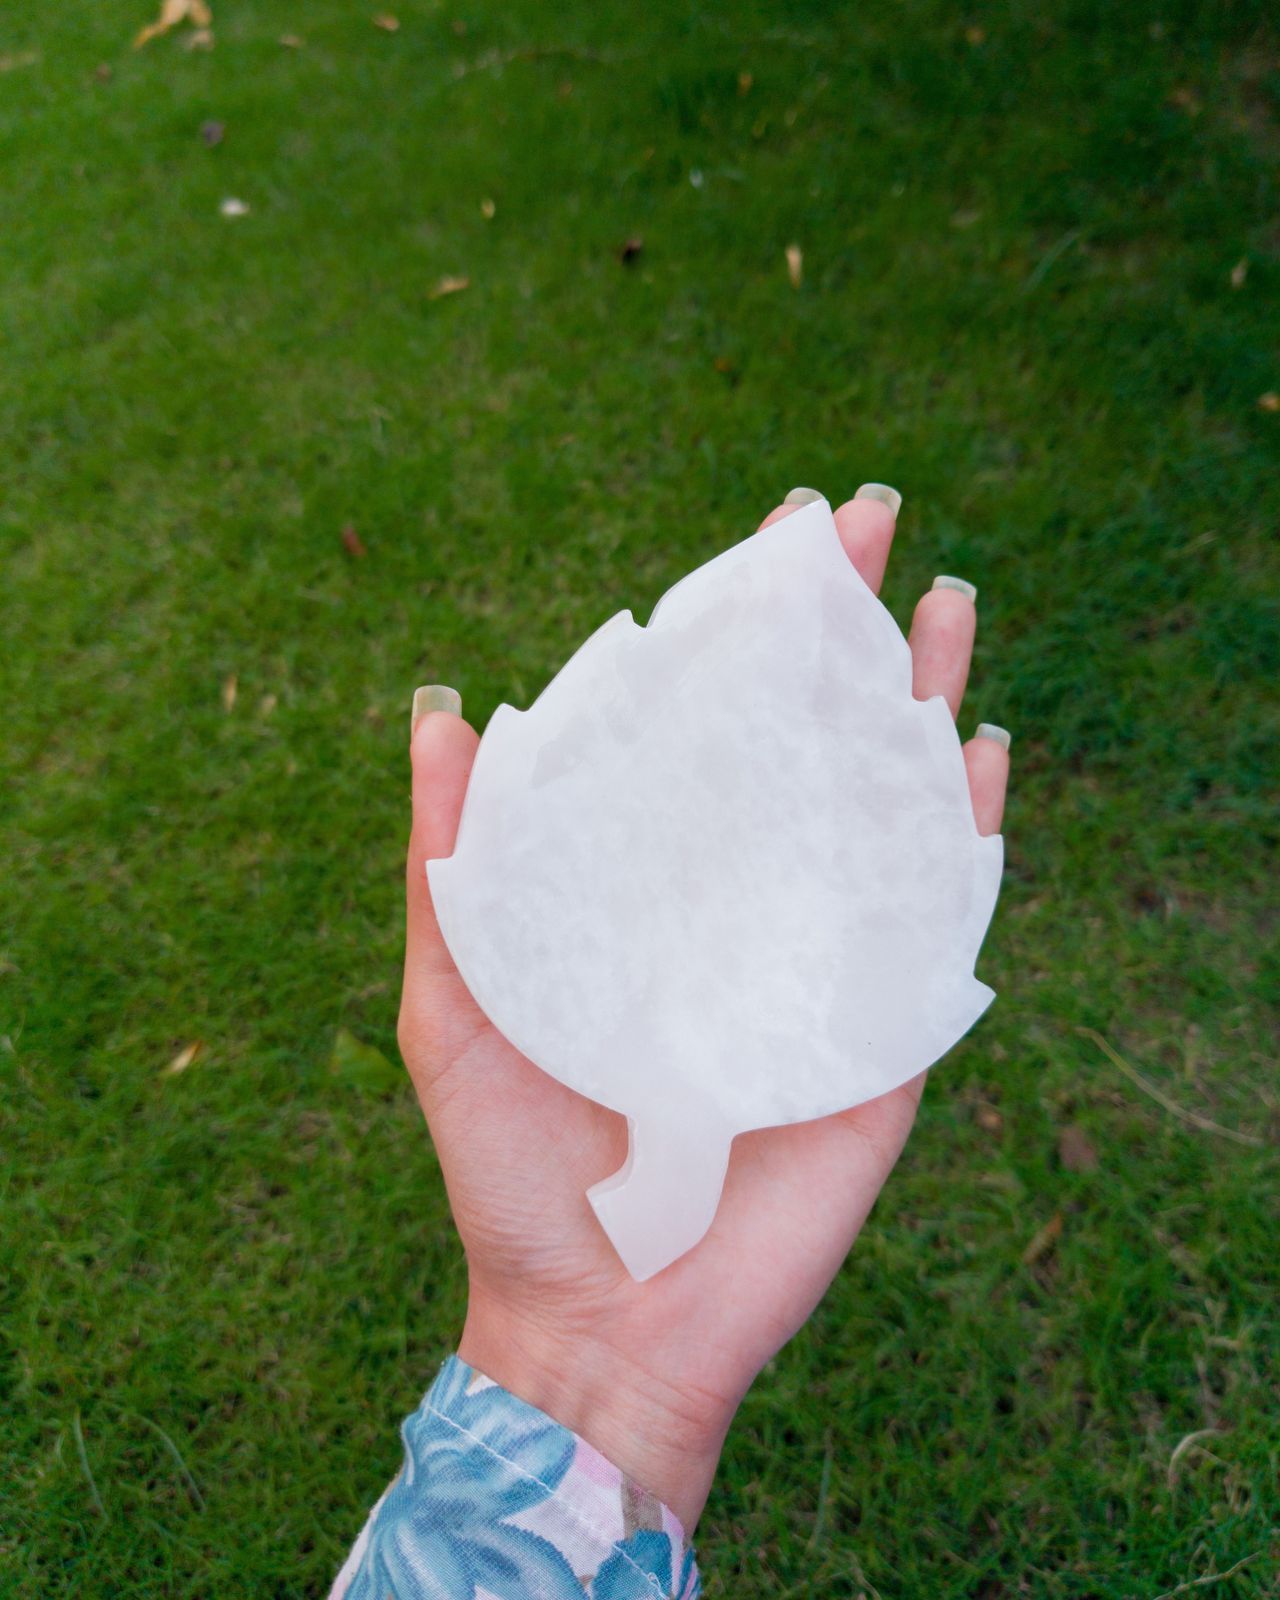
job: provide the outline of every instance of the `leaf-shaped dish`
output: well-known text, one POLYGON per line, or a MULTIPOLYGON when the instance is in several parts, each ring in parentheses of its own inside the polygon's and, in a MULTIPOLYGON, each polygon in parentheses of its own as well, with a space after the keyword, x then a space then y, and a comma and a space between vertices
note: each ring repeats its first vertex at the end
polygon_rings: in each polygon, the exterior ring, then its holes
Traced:
POLYGON ((479 743, 452 857, 427 863, 438 924, 460 972, 484 1013, 513 1044, 553 1077, 629 1118, 630 1150, 624 1168, 589 1191, 595 1211, 633 1277, 649 1277, 697 1243, 714 1219, 733 1137, 744 1130, 816 1118, 884 1094, 931 1065, 970 1027, 994 996, 972 973, 1000 886, 1002 839, 977 834, 959 740, 944 700, 914 700, 910 651, 898 627, 847 558, 826 502, 817 502, 760 531, 688 575, 664 595, 643 628, 624 610, 591 635, 525 712, 500 704, 479 743))

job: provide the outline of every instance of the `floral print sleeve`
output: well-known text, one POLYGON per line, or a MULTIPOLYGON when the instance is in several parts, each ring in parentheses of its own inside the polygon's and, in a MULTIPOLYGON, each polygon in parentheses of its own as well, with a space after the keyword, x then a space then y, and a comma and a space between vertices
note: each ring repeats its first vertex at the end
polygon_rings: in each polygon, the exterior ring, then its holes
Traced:
POLYGON ((448 1359, 418 1409, 401 1427, 406 1455, 400 1473, 375 1507, 330 1594, 332 1600, 691 1600, 702 1592, 693 1552, 671 1510, 631 1482, 585 1441, 455 1357, 448 1359))

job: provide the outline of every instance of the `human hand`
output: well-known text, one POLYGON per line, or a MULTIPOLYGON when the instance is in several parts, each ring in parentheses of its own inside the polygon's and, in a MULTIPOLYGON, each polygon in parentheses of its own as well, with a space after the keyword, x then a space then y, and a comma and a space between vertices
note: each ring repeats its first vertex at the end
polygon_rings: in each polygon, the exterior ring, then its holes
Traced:
MULTIPOLYGON (((924 1077, 851 1110, 819 1120, 741 1134, 735 1141, 721 1202, 711 1229, 696 1247, 650 1280, 638 1284, 627 1274, 591 1209, 585 1191, 621 1166, 628 1145, 625 1119, 575 1093, 536 1067, 488 1023, 458 974, 433 914, 424 862, 451 854, 478 737, 461 716, 434 710, 412 732, 413 819, 407 866, 408 925, 399 1040, 435 1142, 468 1264, 470 1301, 459 1351, 462 1358, 588 1440, 628 1475, 667 1503, 691 1532, 704 1503, 727 1428, 754 1375, 805 1322, 844 1259, 908 1136, 924 1077)), ((967 680, 976 620, 972 596, 946 584, 927 593, 916 608, 910 636, 915 697, 944 696, 955 715, 967 680)), ((868 585, 878 593, 894 533, 895 511, 883 498, 860 494, 833 514, 844 548, 868 585)), ((994 737, 977 737, 963 747, 976 821, 982 834, 999 830, 1008 771, 1007 749, 994 737)), ((783 504, 765 526, 797 508, 783 504)))

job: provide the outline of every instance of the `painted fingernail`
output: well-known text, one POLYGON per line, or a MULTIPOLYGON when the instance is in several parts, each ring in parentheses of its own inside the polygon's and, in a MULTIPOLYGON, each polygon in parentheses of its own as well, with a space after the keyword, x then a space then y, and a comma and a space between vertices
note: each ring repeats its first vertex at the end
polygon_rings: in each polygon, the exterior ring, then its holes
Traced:
POLYGON ((450 687, 442 685, 428 685, 416 688, 413 698, 411 718, 411 736, 424 716, 434 711, 444 711, 457 716, 461 715, 461 698, 457 691, 450 687))
POLYGON ((871 482, 861 485, 856 492, 854 498, 864 498, 877 500, 887 505, 896 519, 902 503, 902 495, 894 488, 889 485, 871 482))
POLYGON ((806 487, 797 487, 790 490, 784 498, 783 505, 802 506, 824 500, 825 498, 819 491, 806 487))
POLYGON ((962 594, 972 602, 976 604, 977 590, 974 585, 958 577, 947 575, 939 575, 933 580, 932 590, 950 589, 962 594))
POLYGON ((987 723, 980 723, 976 728, 974 737, 992 740, 1001 746, 1005 751, 1009 750, 1011 743, 1011 735, 1009 731, 998 725, 987 723))

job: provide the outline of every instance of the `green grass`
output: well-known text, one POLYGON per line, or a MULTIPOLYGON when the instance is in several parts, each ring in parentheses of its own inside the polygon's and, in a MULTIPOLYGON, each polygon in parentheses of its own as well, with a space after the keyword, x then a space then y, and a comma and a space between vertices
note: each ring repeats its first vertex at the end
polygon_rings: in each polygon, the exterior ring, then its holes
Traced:
POLYGON ((16 2, 0 18, 0 364, 4 887, 0 999, 0 1595, 286 1597, 320 1594, 399 1454, 396 1427, 458 1335, 465 1286, 435 1161, 409 1090, 329 1069, 338 1028, 394 1056, 409 695, 420 681, 452 682, 479 726, 502 698, 525 705, 586 632, 624 604, 638 612, 800 482, 839 496, 876 477, 906 493, 887 599, 899 618, 939 570, 978 584, 982 633, 964 723, 998 720, 1015 731, 1006 892, 980 969, 1001 1000, 935 1077, 911 1148, 827 1303, 744 1404, 699 1539, 709 1596, 1152 1597, 1245 1563, 1212 1597, 1280 1594, 1280 1387, 1274 846, 1280 417, 1257 402, 1280 385, 1280 36, 1263 3, 771 4, 400 2, 398 34, 371 26, 372 5, 215 2, 216 49, 128 45, 151 0, 16 2), (1079 1030, 1095 1030, 1174 1105, 1264 1141, 1243 1146, 1170 1114, 1079 1030), (1082 1129, 1100 1165, 1072 1172, 1058 1154, 1064 1128, 1082 1129), (789 287, 783 249, 804 247, 804 285, 789 287), (1057 1217, 1062 1231, 1029 1266, 1027 1244, 1057 1217), (163 1069, 192 1040, 205 1049, 181 1075, 163 1069))

